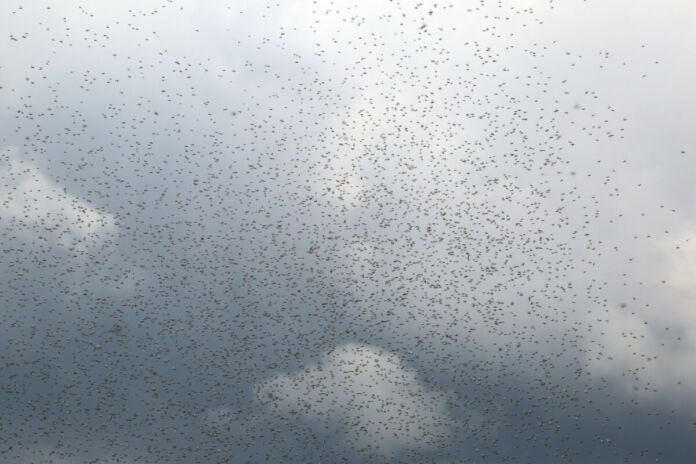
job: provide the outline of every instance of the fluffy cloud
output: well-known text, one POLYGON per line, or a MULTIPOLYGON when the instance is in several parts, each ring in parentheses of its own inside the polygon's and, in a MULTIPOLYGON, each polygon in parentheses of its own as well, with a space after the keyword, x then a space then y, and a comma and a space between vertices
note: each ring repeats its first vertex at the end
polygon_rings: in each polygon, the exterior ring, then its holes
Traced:
POLYGON ((691 417, 696 417, 696 403, 689 385, 693 385, 696 379, 693 367, 696 363, 696 347, 683 328, 691 325, 693 317, 685 314, 680 324, 666 327, 655 322, 648 323, 642 318, 625 308, 614 307, 609 310, 607 317, 608 324, 603 324, 601 342, 587 351, 587 360, 595 373, 616 380, 624 389, 624 393, 631 397, 636 397, 649 402, 663 400, 672 405, 680 407, 682 412, 691 417))
POLYGON ((667 255, 669 262, 667 273, 667 281, 670 287, 679 292, 686 298, 696 298, 696 224, 691 223, 674 239, 663 241, 663 252, 667 255))
POLYGON ((620 376, 628 392, 647 398, 656 393, 681 407, 687 406, 691 415, 696 415, 696 403, 689 385, 693 385, 696 379, 693 367, 696 363, 696 340, 692 336, 696 323, 696 316, 693 310, 696 281, 696 248, 692 240, 694 224, 683 225, 673 237, 662 239, 657 247, 650 248, 652 255, 645 251, 643 261, 651 263, 651 268, 645 267, 639 275, 646 281, 655 280, 656 276, 663 284, 649 284, 649 301, 660 310, 641 310, 633 303, 609 307, 606 312, 606 324, 602 324, 602 337, 600 347, 589 353, 588 360, 605 376, 620 376))
POLYGON ((257 400, 276 416, 301 418, 321 424, 330 433, 358 449, 366 449, 386 455, 395 450, 409 448, 426 448, 443 443, 446 439, 453 420, 448 413, 442 396, 424 387, 417 378, 415 373, 406 369, 396 356, 371 346, 354 344, 346 344, 326 353, 321 362, 293 375, 277 375, 254 387, 257 400))
POLYGON ((6 224, 12 223, 11 230, 17 230, 30 235, 35 235, 40 239, 45 235, 52 237, 54 241, 65 248, 76 247, 83 250, 102 241, 108 233, 113 232, 115 228, 113 217, 93 207, 84 201, 68 193, 50 180, 36 167, 20 158, 13 148, 3 150, 0 156, 0 216, 6 224))

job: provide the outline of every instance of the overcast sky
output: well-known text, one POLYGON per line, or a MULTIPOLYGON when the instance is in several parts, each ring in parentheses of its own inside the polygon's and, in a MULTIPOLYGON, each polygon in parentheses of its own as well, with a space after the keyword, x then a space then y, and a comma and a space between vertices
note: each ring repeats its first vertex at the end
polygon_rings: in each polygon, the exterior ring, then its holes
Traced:
POLYGON ((426 462, 445 463, 692 463, 696 452, 696 140, 696 3, 686 0, 467 0, 447 2, 322 0, 51 2, 8 2, 0 18, 0 200, 0 463, 426 462))

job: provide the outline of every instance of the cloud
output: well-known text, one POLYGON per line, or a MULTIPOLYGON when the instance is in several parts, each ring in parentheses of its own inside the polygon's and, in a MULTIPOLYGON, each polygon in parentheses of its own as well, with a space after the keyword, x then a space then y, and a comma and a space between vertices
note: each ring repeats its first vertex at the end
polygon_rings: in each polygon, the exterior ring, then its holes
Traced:
MULTIPOLYGON (((677 325, 671 327, 657 327, 655 322, 648 323, 634 313, 625 308, 611 308, 607 315, 608 324, 604 324, 600 343, 588 350, 586 360, 592 367, 594 373, 613 379, 621 385, 626 395, 650 402, 663 401, 677 407, 689 417, 696 417, 696 403, 689 385, 693 385, 696 379, 693 367, 696 363, 696 346, 677 325), (671 332, 677 332, 680 336, 674 336, 671 332)), ((689 326, 691 322, 686 316, 683 321, 683 325, 689 326)))
POLYGON ((687 223, 678 228, 677 232, 660 240, 656 247, 647 247, 643 252, 642 261, 651 265, 642 267, 639 277, 647 282, 655 281, 648 285, 650 308, 654 306, 660 310, 641 309, 636 302, 624 303, 619 307, 611 306, 606 309, 600 345, 588 354, 588 359, 603 375, 621 378, 627 390, 646 398, 656 393, 670 402, 675 403, 691 415, 696 415, 696 403, 691 390, 686 386, 695 384, 696 376, 693 367, 696 363, 696 340, 692 335, 696 326, 696 317, 693 310, 696 280, 696 247, 693 242, 694 223, 687 223))
POLYGON ((18 230, 25 234, 34 235, 40 239, 45 235, 51 236, 56 243, 66 248, 75 247, 82 250, 102 242, 107 234, 115 231, 114 218, 109 214, 103 212, 77 197, 72 195, 46 177, 36 166, 21 159, 12 147, 4 150, 0 156, 0 215, 11 230, 18 230))
POLYGON ((696 298, 696 224, 691 223, 674 239, 663 240, 662 248, 667 255, 669 260, 669 264, 667 272, 667 280, 668 285, 688 298, 696 298))
POLYGON ((300 418, 320 424, 329 432, 360 449, 366 449, 383 454, 406 448, 428 448, 445 442, 449 434, 449 428, 453 420, 446 409, 444 398, 423 386, 418 380, 415 372, 407 370, 396 356, 371 346, 349 343, 326 353, 319 363, 293 375, 277 375, 255 386, 256 399, 276 416, 300 418))

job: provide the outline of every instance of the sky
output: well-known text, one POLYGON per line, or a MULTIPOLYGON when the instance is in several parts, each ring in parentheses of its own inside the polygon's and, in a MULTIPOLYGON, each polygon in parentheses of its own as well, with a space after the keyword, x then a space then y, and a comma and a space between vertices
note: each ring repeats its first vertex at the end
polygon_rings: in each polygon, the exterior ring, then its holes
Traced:
POLYGON ((685 0, 463 0, 455 2, 317 0, 54 2, 8 2, 0 17, 0 117, 0 463, 528 463, 692 463, 696 454, 696 151, 696 3, 685 0))

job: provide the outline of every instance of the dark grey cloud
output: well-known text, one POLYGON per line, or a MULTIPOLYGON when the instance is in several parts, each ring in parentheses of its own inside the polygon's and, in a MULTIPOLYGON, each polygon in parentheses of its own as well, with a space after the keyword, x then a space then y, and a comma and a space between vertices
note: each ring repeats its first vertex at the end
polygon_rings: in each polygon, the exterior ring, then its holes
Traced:
POLYGON ((694 78, 692 7, 688 2, 527 2, 468 1, 455 3, 389 2, 120 2, 116 5, 30 3, 12 6, 0 16, 0 53, 13 59, 0 67, 0 275, 6 284, 0 294, 2 402, 0 450, 3 462, 690 462, 696 428, 694 316, 694 200, 692 195, 694 78))

